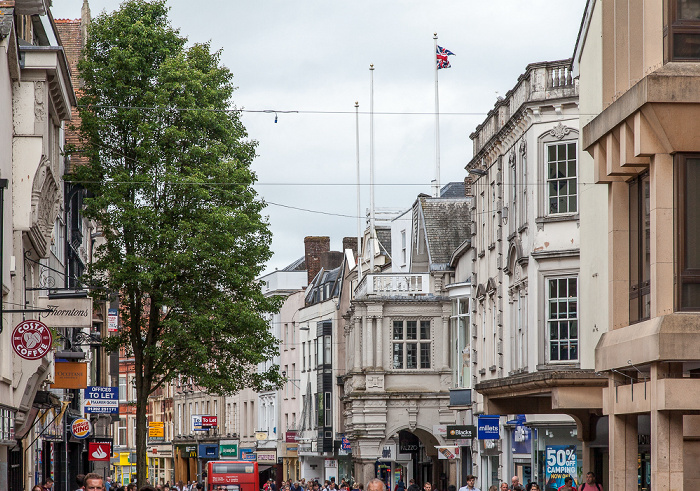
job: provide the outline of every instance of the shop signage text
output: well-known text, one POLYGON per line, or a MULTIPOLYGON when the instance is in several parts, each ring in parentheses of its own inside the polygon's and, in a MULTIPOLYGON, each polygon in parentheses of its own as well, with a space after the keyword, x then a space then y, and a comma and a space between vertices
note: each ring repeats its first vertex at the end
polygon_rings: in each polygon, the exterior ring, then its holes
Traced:
POLYGON ((447 425, 447 429, 445 437, 447 439, 453 440, 454 439, 473 439, 477 432, 475 425, 447 425))
POLYGON ((496 415, 481 415, 478 419, 478 440, 495 440, 500 439, 500 423, 499 425, 500 416, 496 415))
POLYGON ((24 359, 31 360, 36 360, 41 358, 47 354, 50 350, 53 342, 53 338, 50 329, 43 323, 36 320, 28 320, 20 323, 14 328, 11 337, 11 342, 13 349, 17 355, 24 359))
POLYGON ((84 413, 107 414, 119 414, 119 387, 112 387, 90 386, 84 390, 84 413))

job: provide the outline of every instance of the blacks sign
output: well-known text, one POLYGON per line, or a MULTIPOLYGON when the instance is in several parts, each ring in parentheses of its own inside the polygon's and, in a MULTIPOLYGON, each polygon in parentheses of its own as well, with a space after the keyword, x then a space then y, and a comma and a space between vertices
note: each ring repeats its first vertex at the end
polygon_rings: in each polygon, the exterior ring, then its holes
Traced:
POLYGON ((473 439, 477 433, 475 425, 447 425, 445 439, 473 439))

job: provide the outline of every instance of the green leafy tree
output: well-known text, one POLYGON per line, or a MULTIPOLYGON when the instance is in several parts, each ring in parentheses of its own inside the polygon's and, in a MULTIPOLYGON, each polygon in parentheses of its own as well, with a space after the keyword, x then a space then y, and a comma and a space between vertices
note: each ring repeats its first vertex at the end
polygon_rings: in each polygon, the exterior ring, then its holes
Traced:
POLYGON ((278 366, 260 372, 258 365, 277 354, 277 345, 264 316, 279 309, 279 299, 265 297, 256 279, 270 255, 271 234, 261 212, 264 206, 252 188, 256 177, 249 167, 255 155, 255 142, 250 141, 236 111, 231 111, 232 73, 220 63, 220 52, 212 52, 208 44, 187 45, 186 40, 169 23, 165 1, 127 0, 113 14, 104 13, 92 21, 79 70, 84 85, 80 105, 82 146, 77 150, 87 163, 76 166, 69 178, 89 190, 84 213, 101 225, 105 240, 97 250, 97 260, 89 266, 90 283, 104 285, 104 291, 119 293, 122 330, 104 341, 110 351, 123 347, 135 360, 137 476, 139 484, 146 481, 147 397, 162 385, 178 376, 191 378, 195 384, 217 394, 232 394, 248 386, 260 391, 280 385, 278 366))

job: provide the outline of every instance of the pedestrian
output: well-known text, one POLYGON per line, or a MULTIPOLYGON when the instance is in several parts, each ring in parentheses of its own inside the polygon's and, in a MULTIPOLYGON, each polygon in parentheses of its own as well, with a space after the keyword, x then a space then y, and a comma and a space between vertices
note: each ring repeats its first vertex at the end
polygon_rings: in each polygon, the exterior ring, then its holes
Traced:
POLYGON ((589 490, 594 491, 597 487, 597 491, 603 491, 602 485, 596 482, 596 475, 592 472, 588 472, 586 476, 586 481, 579 486, 578 491, 587 491, 589 490))
POLYGON ((420 491, 420 489, 417 484, 416 484, 414 479, 411 479, 410 478, 409 483, 408 491, 420 491))
POLYGON ((44 482, 43 486, 42 487, 44 491, 52 491, 53 486, 54 482, 52 478, 48 477, 47 477, 44 482))
POLYGON ((77 486, 76 491, 84 491, 84 484, 85 474, 78 474, 76 477, 76 482, 77 486))
POLYGON ((85 491, 104 491, 104 481, 103 477, 99 474, 95 473, 89 473, 84 476, 83 483, 85 491))
POLYGON ((573 479, 571 476, 567 476, 564 480, 564 485, 558 488, 558 491, 575 491, 572 484, 573 484, 573 479))
POLYGON ((367 491, 387 491, 385 483, 380 479, 377 478, 373 478, 368 481, 367 486, 367 491))
POLYGON ((424 491, 432 491, 433 488, 431 483, 426 481, 423 487, 424 491))
POLYGON ((33 485, 32 491, 42 491, 43 487, 39 485, 35 485, 34 487, 33 485))
MULTIPOLYGON (((499 491, 497 486, 494 484, 495 485, 491 485, 488 489, 488 491, 499 491)), ((507 487, 507 484, 506 485, 507 487)))
POLYGON ((405 491, 405 485, 403 480, 401 479, 399 479, 399 480, 395 487, 395 491, 405 491))
POLYGON ((531 482, 529 491, 540 491, 540 489, 539 485, 535 482, 531 482))
POLYGON ((524 487, 522 485, 519 480, 519 476, 516 475, 511 478, 511 488, 509 488, 513 491, 524 491, 524 487))
POLYGON ((500 484, 500 491, 509 491, 509 489, 508 485, 506 481, 502 481, 500 484))
POLYGON ((466 485, 462 487, 461 487, 459 491, 480 491, 479 488, 475 487, 475 484, 476 476, 472 475, 468 475, 466 478, 466 485))

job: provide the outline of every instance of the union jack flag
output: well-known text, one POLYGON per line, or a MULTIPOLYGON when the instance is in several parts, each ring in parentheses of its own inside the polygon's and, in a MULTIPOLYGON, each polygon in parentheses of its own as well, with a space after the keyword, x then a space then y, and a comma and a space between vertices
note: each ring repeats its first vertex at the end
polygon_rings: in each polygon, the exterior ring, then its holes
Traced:
POLYGON ((437 46, 436 56, 437 58, 437 69, 450 68, 451 66, 447 57, 455 54, 444 48, 437 46))

